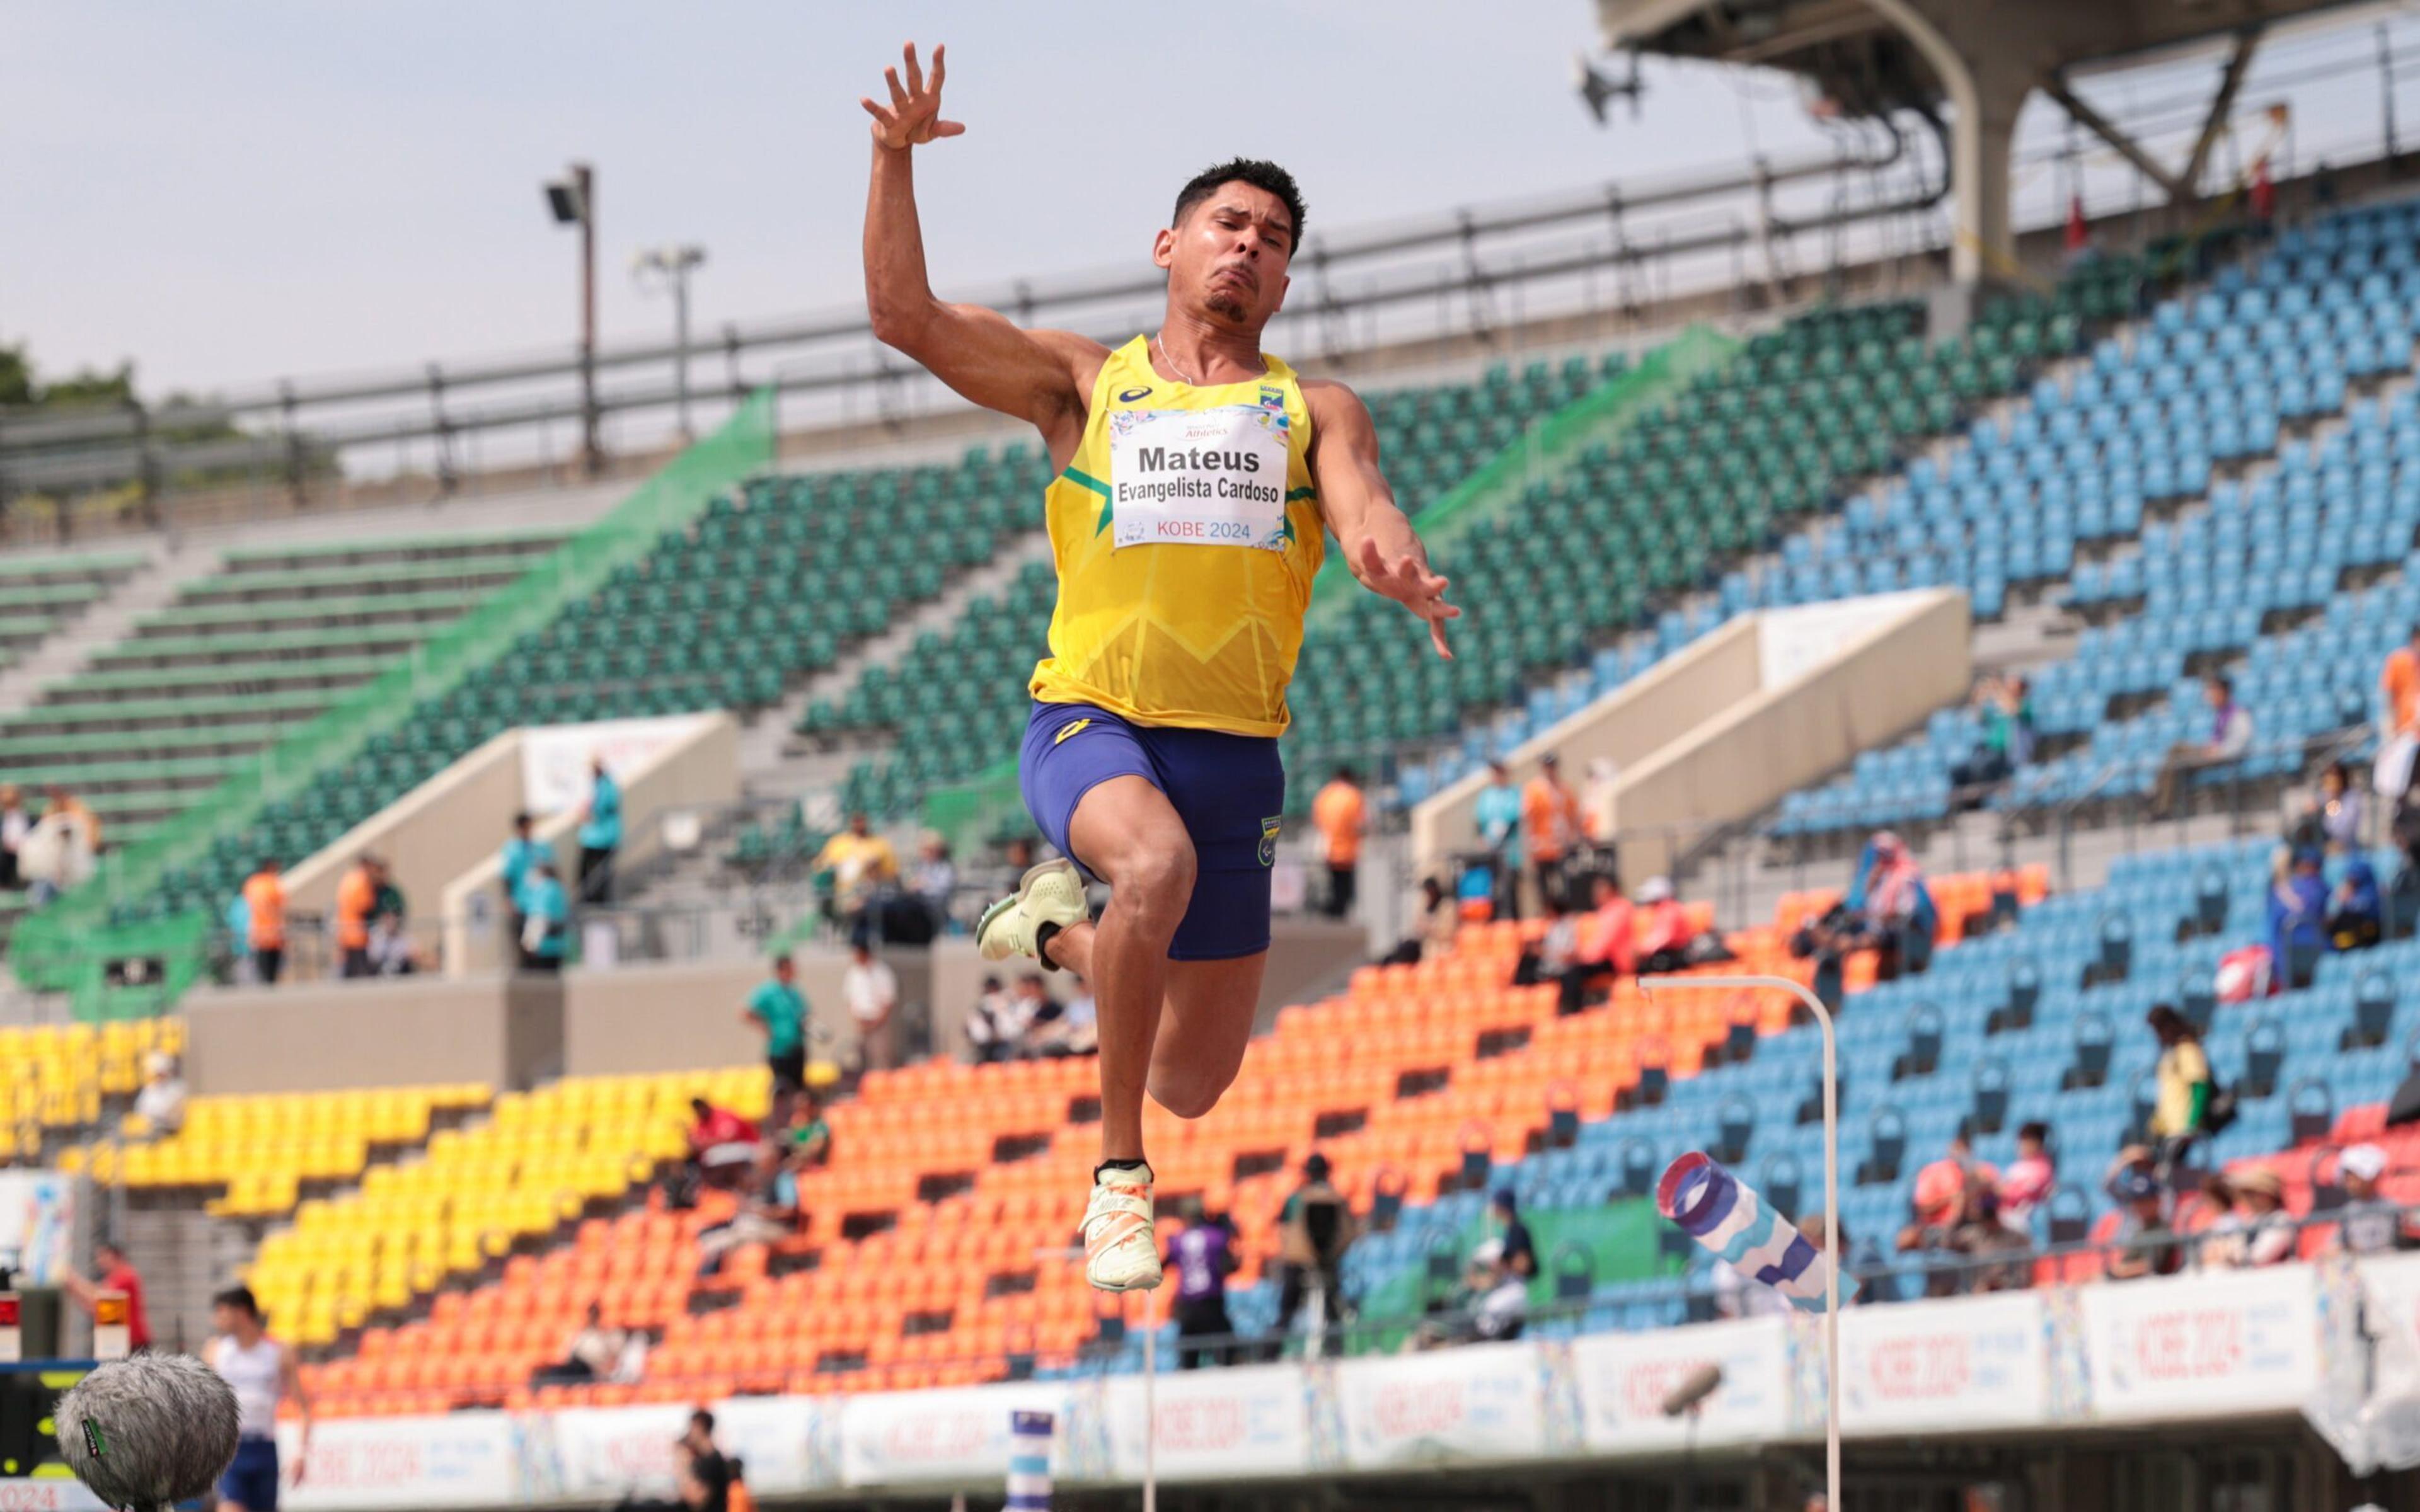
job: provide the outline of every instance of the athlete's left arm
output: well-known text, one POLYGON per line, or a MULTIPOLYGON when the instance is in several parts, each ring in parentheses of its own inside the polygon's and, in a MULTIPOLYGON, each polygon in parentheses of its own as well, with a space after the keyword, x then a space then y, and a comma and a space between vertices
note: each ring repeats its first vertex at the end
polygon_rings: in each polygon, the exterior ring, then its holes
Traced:
POLYGON ((1381 469, 1377 432, 1367 407, 1350 388, 1333 381, 1305 380, 1300 384, 1313 424, 1308 461, 1325 520, 1336 537, 1346 566, 1366 588, 1397 602, 1426 622, 1437 655, 1451 658, 1445 625, 1462 612, 1444 599, 1450 580, 1431 571, 1425 548, 1393 495, 1381 469))

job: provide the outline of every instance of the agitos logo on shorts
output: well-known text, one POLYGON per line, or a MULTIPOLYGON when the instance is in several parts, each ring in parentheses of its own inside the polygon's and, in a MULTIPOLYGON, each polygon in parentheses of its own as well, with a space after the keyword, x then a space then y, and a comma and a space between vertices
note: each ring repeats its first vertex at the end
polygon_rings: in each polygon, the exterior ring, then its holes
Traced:
POLYGON ((1117 401, 1123 403, 1133 403, 1147 397, 1154 392, 1152 386, 1142 386, 1125 390, 1117 394, 1117 401))
POLYGON ((1282 824, 1282 815, 1264 818, 1259 851, 1259 862, 1265 867, 1273 866, 1277 845, 1282 824))

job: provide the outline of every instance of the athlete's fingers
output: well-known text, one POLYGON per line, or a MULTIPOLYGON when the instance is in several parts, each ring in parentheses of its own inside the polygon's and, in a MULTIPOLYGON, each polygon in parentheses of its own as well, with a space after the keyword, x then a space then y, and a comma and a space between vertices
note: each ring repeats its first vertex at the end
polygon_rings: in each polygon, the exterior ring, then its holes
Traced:
POLYGON ((1383 554, 1373 537, 1364 536, 1359 559, 1369 578, 1374 581, 1383 581, 1386 577, 1386 565, 1383 554))
POLYGON ((1450 660, 1454 659, 1449 641, 1446 629, 1446 620, 1450 616, 1441 614, 1428 618, 1428 625, 1434 648, 1440 658, 1450 660))
POLYGON ((892 107, 904 116, 909 107, 910 102, 902 83, 898 69, 894 67, 886 67, 884 74, 891 97, 892 107))
POLYGON ((945 77, 945 45, 936 42, 932 57, 932 68, 929 83, 931 92, 938 98, 942 89, 945 77))
POLYGON ((963 123, 945 120, 938 120, 933 124, 932 134, 937 137, 955 136, 964 132, 966 129, 963 123))
POLYGON ((910 40, 904 45, 903 54, 908 89, 911 98, 921 96, 924 91, 924 79, 918 58, 915 44, 910 40))
POLYGON ((861 106, 879 123, 888 126, 895 123, 896 117, 892 112, 879 104, 870 98, 861 97, 861 106))

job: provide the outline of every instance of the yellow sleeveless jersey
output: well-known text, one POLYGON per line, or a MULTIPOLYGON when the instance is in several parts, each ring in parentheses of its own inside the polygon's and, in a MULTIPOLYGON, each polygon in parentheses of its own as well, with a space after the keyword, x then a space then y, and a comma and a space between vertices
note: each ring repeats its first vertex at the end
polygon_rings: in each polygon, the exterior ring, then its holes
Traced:
POLYGON ((1160 377, 1150 363, 1147 337, 1139 336, 1109 356, 1094 387, 1085 432, 1074 458, 1046 491, 1047 518, 1060 583, 1047 656, 1035 669, 1030 690, 1037 702, 1094 704, 1137 723, 1275 737, 1288 725, 1285 693, 1299 652, 1311 585, 1325 554, 1321 517, 1306 458, 1312 427, 1294 370, 1273 357, 1260 378, 1200 388, 1160 377))

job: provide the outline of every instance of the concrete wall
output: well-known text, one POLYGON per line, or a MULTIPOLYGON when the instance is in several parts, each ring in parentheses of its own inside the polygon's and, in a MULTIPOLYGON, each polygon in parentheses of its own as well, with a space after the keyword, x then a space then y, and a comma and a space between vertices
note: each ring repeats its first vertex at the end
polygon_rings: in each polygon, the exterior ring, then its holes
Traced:
MULTIPOLYGON (((739 1021, 747 997, 769 974, 762 960, 631 964, 608 970, 571 970, 564 976, 566 1072, 581 1075, 737 1065, 762 1059, 763 1037, 739 1021)), ((831 1037, 810 1046, 811 1058, 853 1058, 857 1033, 842 1004, 841 980, 850 957, 843 950, 799 949, 791 952, 814 1026, 831 1037)), ((894 1041, 903 1057, 922 1053, 925 1010, 935 995, 932 952, 920 949, 893 949, 883 952, 899 983, 899 1006, 894 1014, 894 1041)))
MULTIPOLYGON (((1630 884, 1668 870, 1689 832, 1743 819, 1922 721, 1932 710, 1964 696, 1971 683, 1968 610, 1962 594, 1934 589, 1743 616, 1519 748, 1509 764, 1515 781, 1526 781, 1549 748, 1560 754, 1566 778, 1577 784, 1591 759, 1610 756, 1621 767, 1615 802, 1621 870, 1630 884)), ((1487 778, 1471 774, 1418 807, 1411 825, 1416 876, 1477 845, 1475 804, 1487 778)))
POLYGON ((496 977, 466 981, 420 977, 214 990, 190 994, 180 1007, 187 1023, 186 1076, 194 1093, 204 1095, 481 1082, 500 1088, 525 1088, 561 1072, 563 1061, 563 987, 553 980, 496 977))
MULTIPOLYGON (((695 728, 627 771, 617 772, 624 800, 624 837, 620 864, 634 865, 651 855, 660 837, 655 820, 667 810, 736 800, 738 795, 738 725, 727 712, 695 716, 695 728)), ((450 978, 494 971, 507 960, 501 892, 501 846, 509 834, 510 817, 523 806, 518 743, 510 766, 512 799, 493 825, 471 833, 455 868, 442 878, 437 890, 443 922, 442 968, 450 978)), ((580 813, 573 810, 538 821, 535 833, 551 847, 566 887, 576 887, 580 813)), ((423 788, 442 783, 448 774, 442 773, 423 788)), ((467 812, 458 820, 464 827, 473 822, 467 812)), ((447 823, 458 822, 448 805, 447 823)))
POLYGON ((388 858, 396 883, 415 913, 427 912, 437 903, 448 883, 474 862, 480 852, 499 846, 520 804, 521 782, 518 730, 495 736, 352 828, 329 846, 293 867, 285 877, 291 910, 333 914, 335 889, 343 874, 365 850, 388 858))

